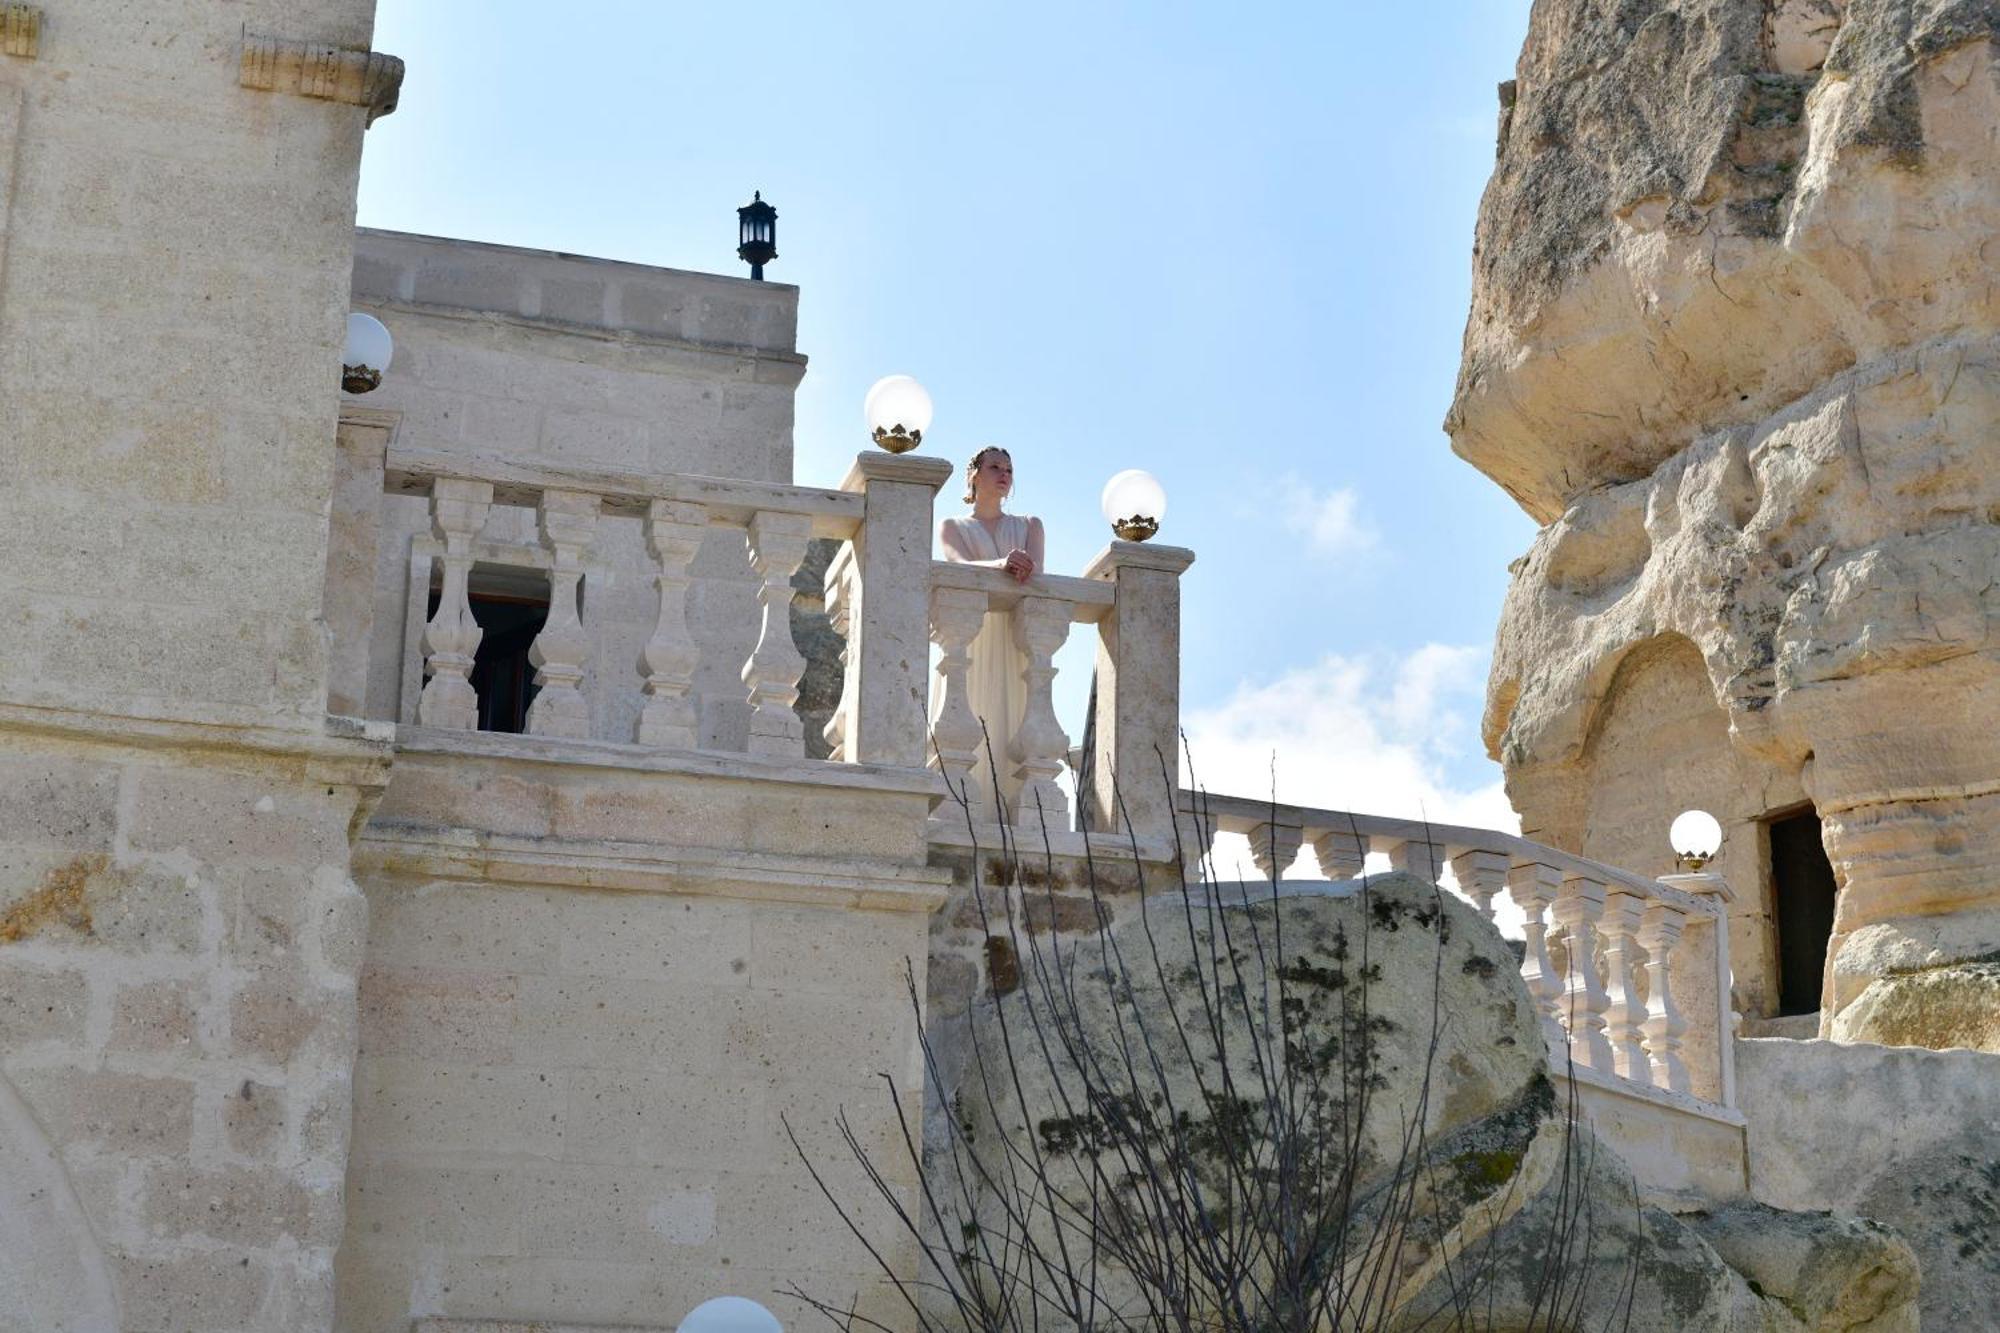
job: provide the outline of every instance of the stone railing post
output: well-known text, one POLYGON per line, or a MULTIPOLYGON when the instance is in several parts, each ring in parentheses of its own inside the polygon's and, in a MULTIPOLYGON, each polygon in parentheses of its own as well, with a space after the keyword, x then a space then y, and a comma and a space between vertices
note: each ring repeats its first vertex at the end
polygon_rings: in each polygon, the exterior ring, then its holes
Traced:
POLYGON ((841 702, 845 722, 844 757, 858 762, 922 768, 929 754, 926 733, 929 615, 928 575, 933 538, 933 508, 936 492, 954 473, 949 461, 920 455, 871 451, 858 456, 841 489, 865 496, 865 517, 853 540, 853 558, 847 589, 850 663, 845 683, 854 696, 841 702))
POLYGON ((1493 899, 1505 887, 1511 858, 1507 852, 1469 848, 1452 855, 1450 861, 1456 886, 1488 921, 1494 920, 1493 899))
POLYGON ((1640 1084, 1650 1084, 1650 1065, 1641 1039, 1646 1010, 1637 993, 1632 956, 1645 903, 1638 895, 1618 887, 1609 888, 1601 925, 1608 1000, 1604 1014, 1607 1037, 1611 1046, 1616 1074, 1640 1084))
POLYGON ((1682 1038, 1688 1026, 1673 997, 1670 979, 1670 958, 1684 928, 1686 914, 1677 906, 1656 902, 1646 908, 1639 927, 1638 944, 1647 951, 1646 972, 1648 987, 1647 1011, 1642 1027, 1645 1051, 1649 1055, 1653 1085, 1686 1094, 1691 1088, 1689 1073, 1682 1055, 1682 1038))
POLYGON ((698 504, 655 499, 649 504, 645 522, 647 547, 659 565, 655 578, 659 601, 657 626, 640 655, 645 701, 635 735, 638 744, 672 748, 695 748, 697 740, 696 704, 689 694, 700 653, 687 623, 686 609, 690 566, 707 532, 706 511, 698 504))
POLYGON ((1357 878, 1363 874, 1368 849, 1366 836, 1353 831, 1342 830, 1323 833, 1313 840, 1312 848, 1320 874, 1327 880, 1347 880, 1357 878))
POLYGON ((1294 862, 1302 845, 1304 832, 1302 827, 1279 823, 1263 822, 1253 827, 1248 834, 1252 858, 1260 873, 1267 878, 1281 878, 1294 862))
POLYGON ((752 754, 786 758, 803 758, 803 724, 794 710, 805 660, 794 643, 791 626, 792 579, 804 559, 811 535, 811 518, 806 515, 769 510, 756 512, 747 528, 747 537, 752 565, 761 578, 757 596, 761 606, 761 636, 741 672, 752 711, 747 749, 752 754))
POLYGON ((1128 817, 1135 836, 1172 843, 1179 756, 1180 620, 1180 577, 1194 560, 1194 553, 1184 548, 1115 540, 1092 561, 1084 576, 1116 583, 1115 608, 1101 621, 1096 670, 1095 753, 1089 757, 1094 777, 1094 808, 1088 824, 1092 829, 1124 835, 1128 817))
POLYGON ((529 660, 535 667, 538 692, 527 713, 526 728, 530 734, 583 739, 591 735, 589 704, 579 689, 589 645, 579 613, 579 590, 584 558, 595 532, 601 507, 599 496, 583 492, 551 489, 542 493, 539 508, 539 527, 543 544, 551 552, 550 601, 546 623, 530 648, 529 660))
POLYGON ((1023 675, 1026 687, 1025 711, 1007 750, 1020 784, 1013 821, 1019 827, 1066 832, 1070 824, 1067 799, 1055 782, 1069 747, 1068 737, 1056 716, 1051 687, 1056 671, 1051 660, 1067 638, 1071 621, 1071 603, 1057 598, 1023 596, 1012 612, 1012 631, 1015 643, 1025 656, 1023 675))
POLYGON ((1597 925, 1603 914, 1606 894, 1605 884, 1574 874, 1564 876, 1552 909, 1553 920, 1565 930, 1566 978, 1558 1009, 1581 1063, 1607 1074, 1613 1071, 1612 1049, 1605 1032, 1605 1012, 1610 1000, 1597 974, 1597 925))
POLYGON ((1717 1098, 1722 1106, 1734 1108, 1736 1104, 1734 1043, 1740 1016, 1735 1010, 1733 995, 1733 968, 1731 963, 1729 906, 1735 895, 1723 876, 1711 872, 1662 876, 1660 883, 1714 902, 1714 915, 1700 918, 1713 929, 1713 1016, 1717 1063, 1717 1098))
POLYGON ((478 726, 478 697, 468 678, 483 632, 474 620, 469 604, 468 587, 474 545, 490 510, 492 486, 487 482, 440 477, 431 484, 432 528, 442 545, 443 578, 439 606, 424 631, 423 646, 431 675, 420 696, 417 721, 424 726, 470 730, 478 726))
POLYGON ((928 761, 944 776, 952 801, 965 801, 978 813, 985 784, 977 779, 985 754, 985 733, 970 701, 967 673, 970 663, 970 646, 982 629, 989 604, 986 593, 971 590, 939 588, 931 592, 930 636, 943 652, 936 668, 941 701, 931 731, 935 748, 928 761))
POLYGON ((1507 891, 1524 916, 1525 949, 1520 971, 1542 1023, 1551 1058, 1560 1069, 1568 1063, 1569 1038, 1556 1013, 1562 991, 1547 944, 1548 913, 1564 878, 1559 868, 1534 862, 1517 862, 1510 867, 1507 879, 1507 891))

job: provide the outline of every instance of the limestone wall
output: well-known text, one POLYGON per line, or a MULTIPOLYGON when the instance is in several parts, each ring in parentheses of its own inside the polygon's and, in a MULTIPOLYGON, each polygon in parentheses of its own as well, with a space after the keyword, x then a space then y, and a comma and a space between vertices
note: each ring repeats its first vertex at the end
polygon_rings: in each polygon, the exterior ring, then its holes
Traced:
POLYGON ((366 904, 348 876, 348 837, 384 778, 382 742, 323 728, 327 654, 321 607, 341 339, 349 284, 355 180, 365 122, 394 96, 396 64, 367 58, 373 0, 164 1, 148 5, 46 4, 33 42, 13 23, 0 65, 0 622, 0 1065, 0 1328, 154 1330, 322 1329, 330 1326, 366 904), (333 44, 341 77, 303 97, 296 58, 306 42, 333 44), (246 42, 268 52, 266 88, 243 85, 246 42))
POLYGON ((413 1317, 545 1319, 564 1324, 669 1328, 698 1301, 726 1290, 765 1301, 790 1323, 807 1312, 781 1294, 790 1284, 882 1312, 874 1268, 812 1184, 785 1132, 787 1119, 833 1187, 881 1235, 894 1229, 835 1131, 841 1110, 902 1187, 913 1182, 897 1139, 896 1112, 920 1119, 923 1094, 905 960, 922 992, 930 916, 946 875, 923 867, 924 779, 848 766, 791 765, 707 756, 666 757, 651 768, 571 741, 469 737, 457 754, 405 755, 360 852, 372 915, 361 1014, 348 1239, 340 1255, 341 1330, 405 1330, 413 1317))
POLYGON ((1485 734, 1529 830, 1640 871, 1665 868, 1664 828, 1680 807, 1703 805, 1726 822, 1724 870, 1739 893, 1736 957, 1745 1011, 1763 1013, 1776 993, 1762 820, 1812 802, 1841 888, 1825 999, 1829 1016, 1884 979, 1900 946, 1865 937, 1873 929, 1942 937, 1926 965, 1950 967, 1996 946, 1975 913, 2000 891, 1999 753, 1988 725, 2000 669, 1991 638, 2000 495, 1983 457, 1999 411, 1991 255, 2000 228, 1991 126, 2000 110, 1990 7, 1950 0, 1849 4, 1825 0, 1679 0, 1637 8, 1541 0, 1502 112, 1499 162, 1480 212, 1473 305, 1450 429, 1454 447, 1547 524, 1515 571, 1496 646, 1485 734))

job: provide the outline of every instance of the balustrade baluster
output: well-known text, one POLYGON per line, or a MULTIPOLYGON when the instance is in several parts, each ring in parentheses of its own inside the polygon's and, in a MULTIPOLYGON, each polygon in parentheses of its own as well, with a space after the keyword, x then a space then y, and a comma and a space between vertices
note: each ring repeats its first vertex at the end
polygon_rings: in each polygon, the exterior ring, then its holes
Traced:
POLYGON ((1551 1057, 1559 1068, 1567 1066, 1568 1038, 1556 1012, 1562 991, 1547 944, 1548 913, 1564 877, 1558 868, 1534 862, 1516 862, 1508 869, 1507 888, 1514 903, 1524 914, 1525 949, 1520 971, 1540 1019, 1551 1057))
POLYGON ((1360 877, 1364 871, 1367 851, 1367 840, 1365 836, 1349 830, 1323 832, 1312 841, 1312 848, 1321 875, 1328 880, 1346 880, 1360 877))
POLYGON ((440 558, 443 570, 439 607, 424 629, 423 646, 430 677, 419 698, 418 721, 424 726, 472 730, 478 723, 478 700, 469 676, 483 632, 474 619, 469 605, 468 584, 474 544, 489 514, 493 486, 481 481, 441 478, 432 482, 431 503, 433 529, 445 548, 440 558))
POLYGON ((645 703, 637 724, 636 741, 642 745, 693 749, 697 744, 696 706, 689 694, 699 654, 685 618, 690 566, 707 531, 706 512, 700 504, 653 500, 646 515, 646 542, 659 567, 655 579, 659 599, 657 627, 640 655, 645 703))
POLYGON ((1253 826, 1248 835, 1252 858, 1260 873, 1266 878, 1281 877, 1296 859, 1303 841, 1304 828, 1278 823, 1264 822, 1253 826))
POLYGON ((579 592, 584 556, 593 538, 601 507, 600 497, 588 493, 553 489, 544 491, 539 506, 539 529, 543 544, 551 554, 549 611, 543 628, 529 649, 529 660, 536 668, 537 694, 528 711, 526 722, 529 734, 588 739, 591 728, 588 702, 579 689, 589 645, 579 614, 579 592))
POLYGON ((974 778, 984 760, 984 732, 970 702, 967 674, 970 663, 969 647, 982 628, 989 603, 986 593, 940 587, 931 594, 930 638, 943 651, 936 669, 940 701, 931 729, 933 752, 927 763, 941 771, 954 800, 963 800, 978 808, 983 784, 974 778))
POLYGON ((811 534, 810 516, 776 511, 758 511, 747 528, 751 561, 762 581, 757 592, 762 611, 761 635, 741 674, 752 710, 747 750, 752 754, 792 758, 803 758, 803 725, 794 710, 805 662, 793 640, 789 614, 794 593, 790 582, 804 559, 811 534))
POLYGON ((1605 1032, 1605 1011, 1610 1000, 1597 974, 1597 925, 1605 909, 1605 884, 1571 873, 1564 878, 1552 909, 1552 919, 1565 930, 1566 976, 1558 1011, 1581 1063, 1603 1072, 1613 1072, 1612 1048, 1605 1032))
POLYGON ((1490 921, 1494 919, 1493 898, 1505 887, 1511 858, 1508 852, 1476 849, 1461 850, 1449 858, 1458 890, 1470 899, 1482 916, 1490 921))
POLYGON ((1655 902, 1646 908, 1639 927, 1638 942, 1647 951, 1646 974, 1648 985, 1647 1015, 1642 1025, 1645 1051, 1650 1058, 1653 1085, 1686 1094, 1691 1091, 1690 1074, 1682 1056, 1682 1039, 1689 1026, 1673 999, 1670 980, 1670 956, 1684 929, 1687 913, 1678 906, 1655 902))
POLYGON ((853 762, 850 746, 850 714, 857 702, 851 646, 852 575, 851 554, 853 546, 844 545, 828 568, 823 585, 823 599, 830 627, 841 640, 838 658, 842 675, 842 691, 838 704, 821 733, 830 748, 829 758, 838 762, 853 762))
POLYGON ((1446 849, 1440 844, 1424 840, 1388 839, 1380 839, 1380 849, 1386 853, 1392 870, 1411 874, 1428 882, 1435 883, 1439 878, 1446 860, 1446 849))
POLYGON ((1601 925, 1608 1000, 1604 1013, 1607 1037, 1612 1049, 1615 1071, 1622 1077, 1644 1085, 1651 1083, 1650 1066, 1640 1038, 1646 1011, 1637 994, 1632 955, 1637 943, 1634 937, 1646 903, 1637 895, 1615 886, 1608 891, 1601 925))
POLYGON ((1014 641, 1027 658, 1022 674, 1027 688, 1024 715, 1008 749, 1014 764, 1014 775, 1021 783, 1013 821, 1020 827, 1065 830, 1069 824, 1068 802, 1054 780, 1059 773, 1070 745, 1054 710, 1051 685, 1056 673, 1051 660, 1069 635, 1071 604, 1061 599, 1025 596, 1016 604, 1012 619, 1014 641))

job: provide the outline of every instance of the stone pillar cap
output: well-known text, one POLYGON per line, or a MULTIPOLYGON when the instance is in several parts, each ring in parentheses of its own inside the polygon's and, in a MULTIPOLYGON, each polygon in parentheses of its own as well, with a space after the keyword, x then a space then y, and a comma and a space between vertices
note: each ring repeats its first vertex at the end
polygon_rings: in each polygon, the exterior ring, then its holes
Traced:
POLYGON ((1195 561, 1195 553, 1189 548, 1121 540, 1114 540, 1089 563, 1083 578, 1113 579, 1120 568, 1148 569, 1181 574, 1195 561))
POLYGON ((839 488, 847 492, 865 491, 867 483, 875 480, 926 485, 934 491, 943 486, 955 472, 955 466, 949 460, 912 453, 893 454, 880 450, 869 450, 859 453, 839 488))

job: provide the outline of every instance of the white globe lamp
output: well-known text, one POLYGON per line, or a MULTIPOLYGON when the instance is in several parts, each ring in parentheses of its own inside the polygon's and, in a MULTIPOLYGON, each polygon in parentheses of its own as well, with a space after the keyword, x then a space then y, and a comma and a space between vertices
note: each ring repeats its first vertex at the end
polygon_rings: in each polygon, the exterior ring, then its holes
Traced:
POLYGON ((1698 872, 1718 853, 1723 837, 1721 825, 1711 814, 1697 809, 1685 811, 1674 819, 1669 830, 1670 842, 1681 864, 1690 871, 1698 872))
POLYGON ((916 379, 905 373, 880 378, 869 390, 864 400, 864 415, 872 438, 881 447, 893 453, 901 453, 917 447, 932 421, 933 407, 930 395, 916 379))
POLYGON ((381 321, 365 313, 353 312, 348 316, 342 363, 342 387, 348 393, 365 395, 378 387, 393 358, 393 340, 387 328, 381 321))
POLYGON ((1144 470, 1128 469, 1113 476, 1104 488, 1101 498, 1101 512, 1119 538, 1130 541, 1144 541, 1156 534, 1166 512, 1166 495, 1158 480, 1144 470))
POLYGON ((741 1297, 724 1295, 707 1300, 688 1313, 677 1326, 676 1333, 782 1333, 782 1324, 769 1310, 753 1300, 741 1297))

